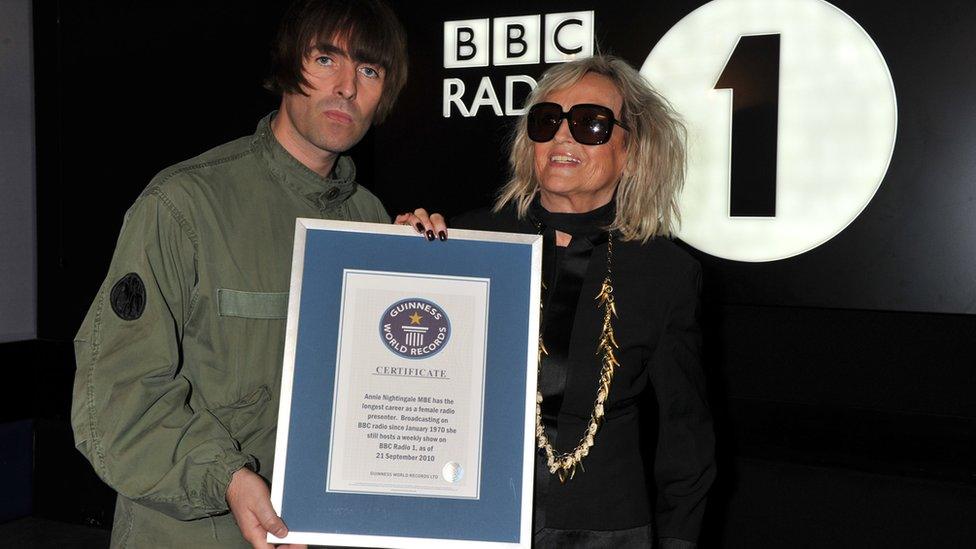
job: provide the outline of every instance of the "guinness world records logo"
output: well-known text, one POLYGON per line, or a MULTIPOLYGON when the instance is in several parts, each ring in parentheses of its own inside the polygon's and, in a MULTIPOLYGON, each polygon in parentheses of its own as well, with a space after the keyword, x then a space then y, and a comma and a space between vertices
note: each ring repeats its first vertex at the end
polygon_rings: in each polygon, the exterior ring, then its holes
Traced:
POLYGON ((380 319, 379 334, 386 348, 400 357, 411 359, 423 359, 432 357, 441 351, 449 341, 451 332, 450 321, 442 308, 429 300, 418 298, 406 298, 392 304, 384 312, 380 319))

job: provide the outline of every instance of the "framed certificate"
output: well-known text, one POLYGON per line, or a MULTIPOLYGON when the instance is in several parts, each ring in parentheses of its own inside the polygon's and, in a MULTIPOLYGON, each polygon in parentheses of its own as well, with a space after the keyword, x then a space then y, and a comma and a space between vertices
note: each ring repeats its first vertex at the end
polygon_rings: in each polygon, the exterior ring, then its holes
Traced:
POLYGON ((303 219, 297 221, 271 501, 290 529, 287 538, 268 537, 270 542, 390 548, 473 547, 530 547, 541 248, 540 236, 453 230, 447 242, 429 242, 404 226, 303 219))

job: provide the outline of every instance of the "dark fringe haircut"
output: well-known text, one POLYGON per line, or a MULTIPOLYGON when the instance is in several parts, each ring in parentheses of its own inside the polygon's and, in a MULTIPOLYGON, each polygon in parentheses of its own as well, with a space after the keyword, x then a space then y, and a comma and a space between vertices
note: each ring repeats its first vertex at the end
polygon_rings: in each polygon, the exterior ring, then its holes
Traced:
POLYGON ((408 71, 406 33, 392 9, 380 0, 297 0, 291 5, 281 21, 271 54, 271 71, 263 86, 270 91, 280 94, 289 93, 306 95, 301 88, 311 86, 303 73, 303 61, 315 47, 343 41, 351 58, 357 61, 376 64, 384 68, 384 89, 373 122, 378 124, 386 118, 406 81, 408 71))

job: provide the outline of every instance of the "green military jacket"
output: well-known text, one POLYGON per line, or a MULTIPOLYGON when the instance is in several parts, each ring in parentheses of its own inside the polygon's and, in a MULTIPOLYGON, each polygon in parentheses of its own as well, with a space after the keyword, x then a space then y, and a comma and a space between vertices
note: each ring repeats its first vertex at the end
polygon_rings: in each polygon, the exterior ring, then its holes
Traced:
POLYGON ((270 130, 271 114, 260 122, 254 136, 238 139, 159 173, 127 212, 109 271, 75 339, 77 367, 71 416, 77 448, 88 458, 99 476, 119 493, 112 539, 112 547, 247 547, 224 500, 232 473, 246 464, 270 481, 272 469, 293 240, 297 216, 388 223, 390 218, 377 198, 356 183, 353 161, 341 156, 331 177, 322 178, 292 157, 277 141, 270 130))

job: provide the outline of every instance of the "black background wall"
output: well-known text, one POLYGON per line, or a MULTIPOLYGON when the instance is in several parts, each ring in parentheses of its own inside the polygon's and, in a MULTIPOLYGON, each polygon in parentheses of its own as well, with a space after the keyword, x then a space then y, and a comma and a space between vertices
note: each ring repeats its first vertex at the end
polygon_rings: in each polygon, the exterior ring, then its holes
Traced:
MULTIPOLYGON (((691 250, 705 265, 704 325, 707 372, 719 439, 720 478, 710 505, 704 541, 713 547, 966 546, 976 537, 976 342, 976 315, 971 314, 976 300, 972 274, 957 276, 972 264, 973 220, 976 192, 972 157, 976 80, 965 59, 976 47, 970 28, 976 23, 976 9, 968 2, 937 1, 901 11, 880 0, 835 1, 870 33, 888 60, 899 96, 899 140, 887 179, 865 213, 837 238, 806 255, 775 263, 742 265, 691 250), (941 296, 952 296, 953 307, 939 306, 941 296), (805 299, 812 286, 818 299, 805 299)), ((250 131, 278 101, 259 86, 267 68, 267 47, 283 7, 259 2, 139 2, 47 1, 34 4, 38 231, 38 341, 0 345, 0 363, 8 374, 0 422, 35 419, 34 514, 102 526, 110 525, 112 497, 72 447, 67 421, 73 366, 71 340, 107 268, 124 212, 157 170, 250 131)), ((467 125, 441 117, 441 80, 454 74, 442 66, 442 23, 448 20, 594 9, 600 45, 640 66, 652 45, 670 26, 704 1, 588 3, 583 1, 474 4, 395 2, 410 35, 411 79, 393 116, 352 151, 362 181, 395 213, 423 205, 451 215, 485 203, 505 174, 502 146, 510 120, 482 113, 467 125), (650 21, 641 28, 627 22, 650 21)), ((542 65, 497 74, 541 73, 542 65)))

